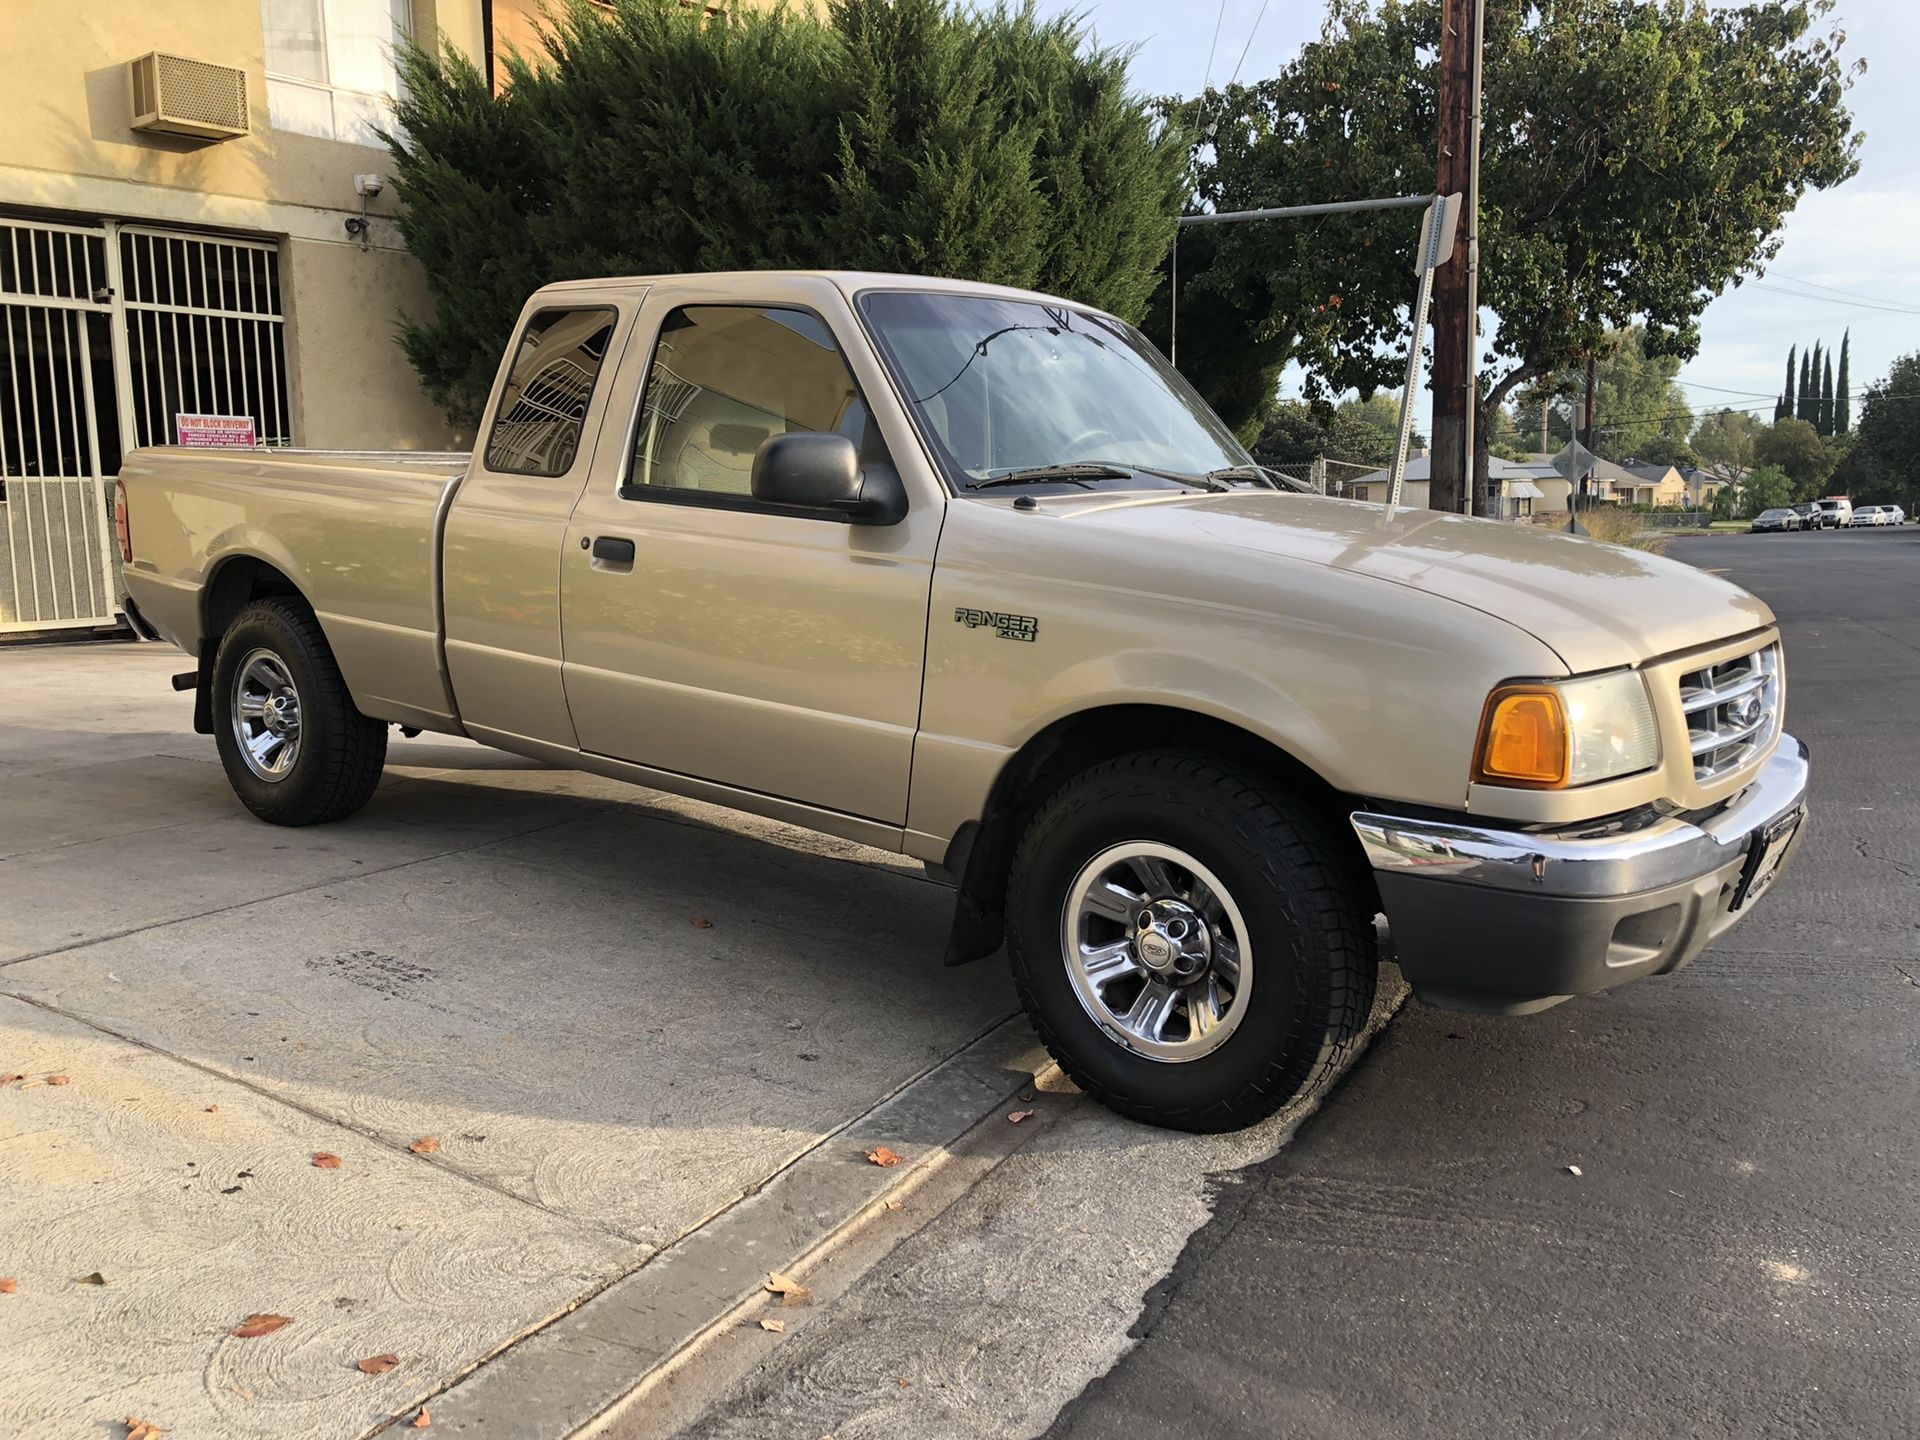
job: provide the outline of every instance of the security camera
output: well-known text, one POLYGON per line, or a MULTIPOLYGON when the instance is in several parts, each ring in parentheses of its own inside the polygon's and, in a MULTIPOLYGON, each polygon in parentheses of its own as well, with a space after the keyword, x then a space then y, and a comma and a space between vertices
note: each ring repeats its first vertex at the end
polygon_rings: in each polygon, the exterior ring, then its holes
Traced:
POLYGON ((370 228, 369 221, 363 217, 356 216, 347 218, 343 225, 347 234, 352 237, 363 239, 367 236, 370 228))
POLYGON ((378 197, 384 189, 383 177, 376 173, 356 174, 354 180, 355 189, 360 196, 370 199, 378 197))

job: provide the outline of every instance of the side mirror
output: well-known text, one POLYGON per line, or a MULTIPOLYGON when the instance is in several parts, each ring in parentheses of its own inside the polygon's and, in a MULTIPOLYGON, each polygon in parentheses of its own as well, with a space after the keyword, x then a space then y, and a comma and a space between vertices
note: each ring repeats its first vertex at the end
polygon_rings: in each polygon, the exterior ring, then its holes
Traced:
POLYGON ((836 513, 851 523, 891 525, 905 517, 906 493, 898 474, 886 463, 862 465, 857 447, 846 436, 833 432, 791 432, 771 436, 758 447, 751 467, 750 486, 754 499, 785 506, 836 513))

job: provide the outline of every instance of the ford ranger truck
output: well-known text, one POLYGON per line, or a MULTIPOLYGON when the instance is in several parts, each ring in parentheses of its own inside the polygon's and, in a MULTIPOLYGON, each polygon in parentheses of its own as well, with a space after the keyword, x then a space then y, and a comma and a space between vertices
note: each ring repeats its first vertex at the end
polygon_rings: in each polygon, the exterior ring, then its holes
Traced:
POLYGON ((239 801, 275 825, 342 821, 374 797, 391 728, 431 730, 916 856, 957 888, 949 964, 1005 949, 1031 1023, 1076 1083, 1127 1116, 1200 1131, 1246 1126, 1327 1077, 1363 1032, 1384 955, 1429 1004, 1513 1015, 1680 967, 1753 908, 1793 855, 1806 805, 1807 750, 1782 728, 1786 678, 1775 616, 1751 593, 1659 556, 1507 523, 1344 501, 1280 487, 1129 324, 1068 299, 889 274, 741 273, 568 282, 537 291, 518 318, 471 455, 149 448, 126 462, 116 514, 134 616, 194 657, 195 729, 212 735, 239 801))

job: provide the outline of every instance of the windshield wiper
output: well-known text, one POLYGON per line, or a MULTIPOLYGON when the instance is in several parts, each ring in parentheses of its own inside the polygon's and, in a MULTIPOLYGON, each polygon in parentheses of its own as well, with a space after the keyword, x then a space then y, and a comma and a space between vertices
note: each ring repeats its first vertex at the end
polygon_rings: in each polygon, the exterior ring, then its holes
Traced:
MULTIPOLYGON (((1207 478, 1219 481, 1235 479, 1248 479, 1257 481, 1271 489, 1278 489, 1282 487, 1276 480, 1274 473, 1259 465, 1246 465, 1220 468, 1208 472, 1207 478)), ((1291 477, 1281 476, 1290 487, 1309 492, 1311 487, 1295 481, 1291 477)))
POLYGON ((1135 469, 1100 463, 1068 463, 1029 467, 1012 471, 1005 474, 969 482, 965 488, 972 490, 1003 486, 1052 481, 1086 482, 1097 479, 1130 479, 1135 469))

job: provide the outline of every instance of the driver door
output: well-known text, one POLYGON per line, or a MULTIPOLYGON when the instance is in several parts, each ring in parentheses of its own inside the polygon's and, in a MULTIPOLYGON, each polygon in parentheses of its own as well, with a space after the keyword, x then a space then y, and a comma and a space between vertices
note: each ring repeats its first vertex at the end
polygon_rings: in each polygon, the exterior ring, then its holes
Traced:
POLYGON ((681 775, 896 826, 904 825, 912 746, 918 721, 931 575, 942 507, 909 481, 909 513, 898 525, 865 525, 769 507, 751 495, 752 456, 767 437, 799 430, 838 430, 856 441, 867 463, 888 463, 890 444, 913 444, 901 421, 890 435, 868 406, 868 393, 886 384, 864 349, 839 338, 854 331, 851 310, 831 282, 766 276, 748 299, 736 288, 679 285, 653 290, 639 317, 635 343, 652 347, 639 393, 629 396, 627 439, 596 472, 574 510, 561 564, 566 695, 582 749, 681 775))

